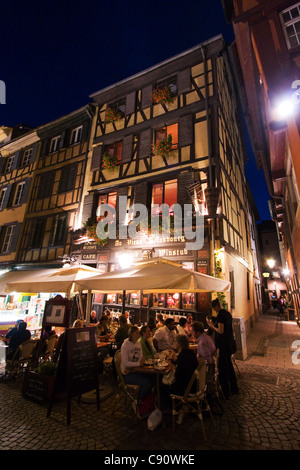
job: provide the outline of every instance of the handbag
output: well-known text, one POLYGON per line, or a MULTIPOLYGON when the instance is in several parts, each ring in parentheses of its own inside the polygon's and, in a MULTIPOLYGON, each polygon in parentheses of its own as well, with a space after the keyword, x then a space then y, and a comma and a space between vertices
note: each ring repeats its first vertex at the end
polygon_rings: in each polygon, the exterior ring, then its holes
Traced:
POLYGON ((158 409, 156 408, 149 416, 147 422, 147 428, 152 431, 153 431, 161 424, 162 420, 162 412, 158 409))
POLYGON ((138 410, 141 417, 147 417, 144 415, 146 415, 152 412, 155 406, 155 395, 154 393, 150 393, 143 398, 138 406, 138 410))
POLYGON ((175 381, 175 372, 172 368, 168 373, 163 376, 162 381, 165 385, 170 385, 174 383, 175 381))

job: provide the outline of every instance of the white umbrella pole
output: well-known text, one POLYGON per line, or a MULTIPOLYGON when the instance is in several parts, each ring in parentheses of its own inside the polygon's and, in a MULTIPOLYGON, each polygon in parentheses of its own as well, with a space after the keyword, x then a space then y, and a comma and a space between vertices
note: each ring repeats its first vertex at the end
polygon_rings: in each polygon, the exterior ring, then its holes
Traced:
POLYGON ((87 324, 90 312, 91 306, 91 295, 92 295, 91 291, 88 291, 87 296, 86 308, 86 312, 84 322, 85 326, 87 324))

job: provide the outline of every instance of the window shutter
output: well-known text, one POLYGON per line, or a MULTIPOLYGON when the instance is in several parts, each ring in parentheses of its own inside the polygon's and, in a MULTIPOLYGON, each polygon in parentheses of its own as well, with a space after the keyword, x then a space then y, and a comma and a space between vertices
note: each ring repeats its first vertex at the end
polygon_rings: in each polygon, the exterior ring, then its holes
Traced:
POLYGON ((31 182, 32 178, 30 178, 26 180, 24 185, 23 192, 21 198, 20 204, 24 204, 27 200, 27 198, 31 182))
POLYGON ((21 226, 21 223, 18 222, 15 226, 15 228, 12 240, 9 251, 12 252, 16 251, 16 248, 19 235, 21 226))
POLYGON ((142 96, 141 103, 142 109, 146 108, 152 105, 152 85, 150 85, 142 89, 142 96))
POLYGON ((133 135, 128 135, 130 136, 126 136, 123 140, 122 162, 123 163, 131 161, 132 156, 133 142, 133 135))
POLYGON ((182 206, 185 204, 192 204, 192 201, 193 202, 191 198, 188 190, 188 186, 193 184, 193 176, 194 178, 193 172, 189 172, 187 171, 179 174, 177 179, 178 195, 178 203, 182 206))
POLYGON ((193 116, 192 114, 180 117, 179 124, 179 146, 182 147, 193 144, 194 135, 194 131, 193 116))
POLYGON ((100 163, 101 159, 102 151, 103 146, 101 145, 98 146, 93 148, 92 158, 91 165, 91 171, 96 171, 100 169, 100 163))
POLYGON ((177 86, 178 94, 180 94, 184 92, 189 91, 191 87, 191 78, 190 69, 186 69, 177 73, 177 86))
POLYGON ((66 129, 61 132, 61 136, 59 144, 59 149, 67 147, 68 143, 69 134, 69 130, 66 130, 66 129))
POLYGON ((38 142, 34 144, 32 148, 32 151, 30 159, 30 163, 33 163, 35 161, 38 149, 39 144, 38 142))
POLYGON ((146 129, 140 133, 139 153, 139 158, 142 158, 149 157, 151 153, 152 133, 152 129, 146 129))
POLYGON ((49 172, 41 174, 39 180, 38 190, 37 195, 37 199, 40 199, 48 197, 52 194, 53 185, 55 176, 55 171, 51 171, 53 172, 49 172))
POLYGON ((126 110, 125 114, 127 115, 131 114, 135 112, 136 94, 135 90, 134 92, 133 92, 126 96, 126 110))
POLYGON ((21 158, 22 150, 20 150, 16 152, 15 155, 12 167, 12 170, 16 169, 19 163, 19 161, 21 158))
POLYGON ((45 139, 42 143, 41 153, 40 154, 40 158, 42 158, 46 156, 49 152, 50 139, 45 139))
POLYGON ((7 185, 7 190, 5 194, 3 203, 2 210, 6 208, 8 205, 8 203, 9 201, 12 188, 13 185, 9 185, 8 187, 7 185))
POLYGON ((88 141, 89 136, 89 132, 90 126, 88 121, 86 121, 83 125, 81 136, 80 142, 81 141, 83 142, 88 141))
POLYGON ((4 167, 5 167, 7 160, 7 158, 3 157, 1 158, 0 159, 0 175, 2 172, 4 167))
POLYGON ((89 218, 92 217, 94 202, 94 194, 90 194, 86 196, 85 195, 84 199, 82 217, 82 224, 86 223, 89 218))
POLYGON ((146 206, 147 208, 148 204, 148 186, 146 182, 142 183, 140 183, 134 186, 134 204, 142 204, 146 206))
POLYGON ((60 193, 72 190, 74 186, 75 177, 77 172, 77 165, 73 165, 65 167, 61 170, 61 175, 59 183, 58 193, 60 193))

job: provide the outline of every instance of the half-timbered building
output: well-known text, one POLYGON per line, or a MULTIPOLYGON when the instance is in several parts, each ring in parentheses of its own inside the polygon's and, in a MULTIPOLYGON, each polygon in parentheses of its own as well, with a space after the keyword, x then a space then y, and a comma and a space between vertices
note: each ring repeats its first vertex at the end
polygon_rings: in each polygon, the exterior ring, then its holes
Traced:
MULTIPOLYGON (((244 165, 246 160, 238 102, 228 53, 222 37, 218 36, 193 48, 135 75, 91 95, 97 107, 93 140, 93 150, 87 166, 87 178, 81 227, 91 230, 86 232, 90 237, 86 244, 81 236, 74 237, 73 250, 81 248, 81 259, 108 272, 121 267, 121 255, 128 254, 134 261, 157 256, 180 262, 188 269, 223 277, 236 284, 234 304, 229 295, 223 300, 236 316, 243 317, 246 323, 254 313, 253 263, 249 230, 247 203, 247 189, 244 171, 244 165), (131 223, 134 218, 130 209, 134 204, 142 204, 150 210, 154 204, 168 204, 172 217, 172 207, 176 202, 182 209, 186 203, 192 205, 193 226, 196 230, 195 215, 200 213, 204 220, 204 239, 202 245, 196 249, 187 249, 185 235, 179 236, 171 232, 169 237, 158 236, 154 239, 147 236, 139 240, 117 236, 92 242, 92 234, 103 203, 110 204, 116 211, 112 211, 110 222, 119 227, 131 223), (119 220, 119 210, 120 196, 126 196, 127 214, 122 213, 123 220, 119 220)), ((127 302, 135 321, 145 321, 148 315, 158 311, 167 312, 171 310, 183 313, 193 312, 195 318, 203 318, 210 310, 209 304, 210 294, 144 295, 140 293, 128 295, 127 302)), ((100 309, 100 305, 110 304, 117 312, 121 300, 118 296, 97 294, 94 298, 94 306, 100 309)))

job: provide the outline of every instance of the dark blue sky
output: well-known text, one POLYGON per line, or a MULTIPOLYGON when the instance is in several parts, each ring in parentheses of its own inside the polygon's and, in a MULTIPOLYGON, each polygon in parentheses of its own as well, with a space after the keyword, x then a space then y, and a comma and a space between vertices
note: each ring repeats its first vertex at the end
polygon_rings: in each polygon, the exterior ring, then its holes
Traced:
MULTIPOLYGON (((225 23, 221 0, 55 0, 48 1, 28 0, 0 0, 1 27, 0 31, 1 47, 0 78, 6 85, 6 105, 0 105, 0 125, 15 125, 21 122, 33 126, 41 125, 79 108, 90 101, 89 95, 105 87, 188 49, 213 36, 223 34, 224 39, 230 43, 234 38, 232 26, 225 23)), ((257 171, 253 155, 249 152, 249 161, 246 166, 247 178, 252 188, 261 218, 270 219, 267 204, 268 195, 262 170, 257 171)))

